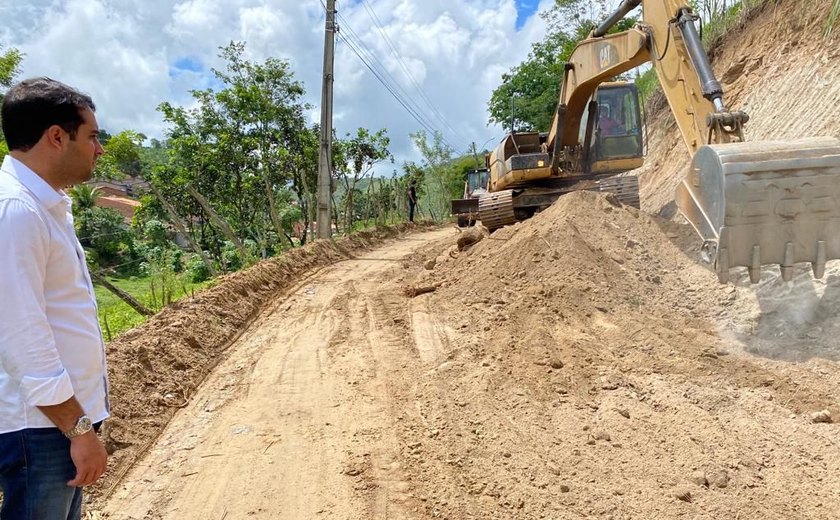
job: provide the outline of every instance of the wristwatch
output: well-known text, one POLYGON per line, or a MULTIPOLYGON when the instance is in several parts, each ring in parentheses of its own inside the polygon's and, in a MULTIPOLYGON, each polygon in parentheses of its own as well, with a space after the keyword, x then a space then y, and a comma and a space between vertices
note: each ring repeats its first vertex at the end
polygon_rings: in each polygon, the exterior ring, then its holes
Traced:
POLYGON ((91 419, 87 415, 82 415, 77 421, 74 427, 63 433, 68 439, 72 439, 79 436, 83 435, 90 431, 93 427, 91 419))

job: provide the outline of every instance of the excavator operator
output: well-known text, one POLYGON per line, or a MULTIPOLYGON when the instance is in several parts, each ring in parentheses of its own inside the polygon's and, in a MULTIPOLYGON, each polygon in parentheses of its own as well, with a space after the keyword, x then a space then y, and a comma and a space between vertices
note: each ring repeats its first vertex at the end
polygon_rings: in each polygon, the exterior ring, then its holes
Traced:
POLYGON ((608 104, 599 104, 599 127, 602 135, 608 136, 613 135, 620 135, 624 133, 624 124, 612 117, 613 112, 612 107, 608 104))

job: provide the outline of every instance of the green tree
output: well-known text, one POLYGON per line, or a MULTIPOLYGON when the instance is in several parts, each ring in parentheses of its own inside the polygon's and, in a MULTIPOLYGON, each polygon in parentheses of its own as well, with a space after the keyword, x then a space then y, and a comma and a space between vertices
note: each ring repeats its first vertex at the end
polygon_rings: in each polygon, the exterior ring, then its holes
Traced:
POLYGON ((300 131, 293 142, 293 152, 290 157, 289 165, 291 169, 291 179, 292 189, 298 199, 303 231, 298 238, 302 246, 306 243, 308 236, 307 232, 311 223, 317 219, 316 211, 317 205, 319 142, 319 130, 316 126, 300 131))
POLYGON ((119 263, 124 250, 132 247, 133 238, 129 228, 126 224, 122 215, 114 209, 98 207, 94 207, 80 213, 75 220, 77 235, 82 246, 94 253, 93 258, 96 263, 101 266, 113 265, 119 263))
POLYGON ((130 130, 125 130, 109 137, 103 145, 106 152, 97 162, 94 177, 100 179, 122 179, 127 176, 134 177, 143 177, 144 170, 141 158, 142 145, 146 138, 143 134, 130 130))
POLYGON ((355 135, 347 134, 346 139, 336 141, 335 146, 339 151, 338 155, 341 159, 335 165, 336 171, 343 184, 344 191, 343 204, 343 228, 346 233, 350 232, 357 217, 354 207, 354 198, 357 192, 357 183, 373 174, 373 167, 382 161, 389 159, 393 162, 393 157, 388 149, 390 140, 385 129, 381 129, 374 134, 364 128, 358 128, 355 135))
POLYGON ((218 100, 239 126, 245 143, 251 146, 256 159, 255 166, 263 186, 265 199, 268 204, 268 213, 276 233, 282 236, 283 227, 277 202, 277 190, 291 179, 292 172, 288 166, 293 162, 292 155, 300 150, 295 145, 297 134, 305 128, 303 111, 309 106, 300 101, 305 92, 302 84, 295 80, 289 68, 289 62, 269 57, 263 65, 244 60, 245 43, 232 42, 219 55, 227 61, 225 71, 213 70, 218 79, 231 86, 219 92, 218 100))
POLYGON ((98 187, 94 187, 88 184, 78 184, 67 190, 73 202, 72 211, 74 217, 77 218, 82 214, 93 209, 96 205, 97 198, 101 195, 101 191, 98 187))
POLYGON ((225 61, 224 70, 213 70, 222 87, 219 91, 210 89, 192 92, 195 101, 193 109, 162 103, 159 108, 170 127, 167 133, 168 162, 165 166, 154 168, 151 180, 172 202, 204 246, 220 257, 226 227, 236 236, 224 238, 232 242, 254 239, 261 249, 270 253, 285 246, 283 216, 286 202, 281 193, 297 181, 301 194, 309 190, 309 172, 314 171, 310 161, 314 158, 308 129, 305 124, 304 112, 309 106, 302 102, 303 86, 295 80, 287 62, 271 58, 262 63, 255 63, 244 59, 245 44, 234 42, 221 49, 220 55, 225 61), (188 185, 205 198, 208 205, 197 204, 186 191, 188 185), (227 226, 211 226, 207 207, 211 209, 227 226))
POLYGON ((15 79, 20 72, 19 67, 24 55, 18 50, 14 48, 10 48, 4 51, 2 45, 0 45, 0 89, 4 92, 12 85, 15 79))
MULTIPOLYGON (((421 131, 409 135, 422 155, 424 160, 422 165, 424 172, 422 182, 422 189, 418 194, 418 204, 429 211, 433 219, 440 220, 449 214, 451 199, 460 197, 462 181, 462 175, 453 165, 453 158, 454 150, 446 144, 441 134, 436 131, 431 137, 431 141, 425 132, 421 131), (423 198, 427 199, 424 205, 423 198)), ((417 178, 419 187, 421 182, 417 178)), ((411 171, 409 166, 407 173, 411 171)))
MULTIPOLYGON (((20 71, 19 67, 24 55, 15 48, 10 48, 3 53, 2 46, 0 46, 0 102, 2 102, 4 93, 13 83, 20 71)), ((0 161, 9 153, 8 146, 2 133, 2 129, 0 129, 0 161)))

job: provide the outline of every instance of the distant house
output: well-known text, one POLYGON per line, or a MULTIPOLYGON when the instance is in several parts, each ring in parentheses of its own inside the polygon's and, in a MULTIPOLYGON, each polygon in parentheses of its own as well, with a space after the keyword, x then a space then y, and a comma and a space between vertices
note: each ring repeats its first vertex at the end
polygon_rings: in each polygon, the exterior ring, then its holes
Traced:
POLYGON ((143 190, 148 187, 148 183, 142 179, 130 177, 122 180, 95 180, 88 183, 91 186, 99 188, 101 193, 108 195, 127 197, 138 197, 143 190))
POLYGON ((100 207, 113 209, 119 212, 124 218, 126 223, 130 223, 137 209, 142 204, 136 199, 148 184, 144 180, 133 178, 129 178, 122 180, 96 180, 89 183, 93 187, 98 188, 101 195, 96 199, 96 205, 100 207))
POLYGON ((123 216, 126 223, 130 224, 136 211, 141 205, 140 201, 128 197, 111 195, 101 195, 96 200, 96 205, 100 207, 113 209, 119 212, 123 216))

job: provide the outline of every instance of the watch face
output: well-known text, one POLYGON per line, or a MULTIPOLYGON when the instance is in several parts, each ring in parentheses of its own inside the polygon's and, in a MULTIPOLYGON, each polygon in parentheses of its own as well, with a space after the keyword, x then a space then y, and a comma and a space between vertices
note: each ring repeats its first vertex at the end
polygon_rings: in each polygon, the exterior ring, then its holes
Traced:
POLYGON ((86 416, 82 416, 79 420, 77 424, 77 427, 86 431, 90 429, 92 427, 92 423, 90 418, 86 416))

